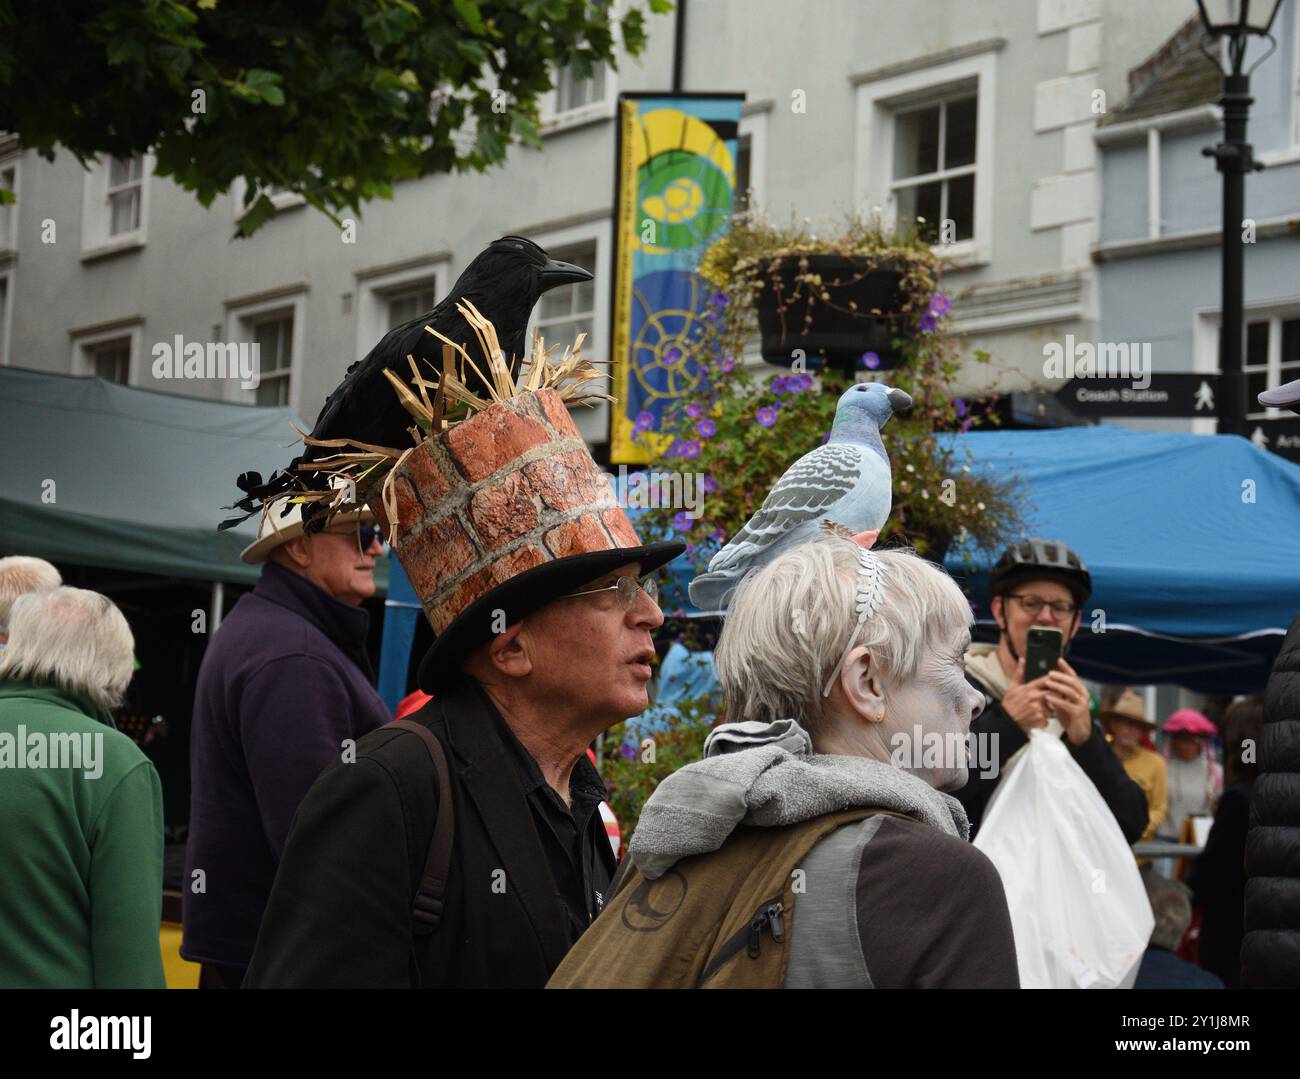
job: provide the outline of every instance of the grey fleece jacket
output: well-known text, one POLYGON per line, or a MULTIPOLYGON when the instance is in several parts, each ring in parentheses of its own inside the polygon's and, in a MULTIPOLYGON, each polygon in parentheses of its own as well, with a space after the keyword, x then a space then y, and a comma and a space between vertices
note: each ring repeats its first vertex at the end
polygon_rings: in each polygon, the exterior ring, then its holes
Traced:
POLYGON ((812 754, 809 736, 793 719, 771 724, 731 724, 716 728, 705 745, 705 759, 681 769, 663 781, 646 803, 628 853, 644 876, 655 880, 682 858, 719 849, 738 825, 777 827, 860 806, 875 806, 907 814, 912 820, 878 815, 844 825, 819 842, 803 862, 803 890, 797 893, 785 987, 790 988, 868 988, 877 987, 1018 988, 1018 973, 1011 922, 1001 881, 989 858, 968 844, 968 822, 960 802, 903 770, 867 758, 812 754))

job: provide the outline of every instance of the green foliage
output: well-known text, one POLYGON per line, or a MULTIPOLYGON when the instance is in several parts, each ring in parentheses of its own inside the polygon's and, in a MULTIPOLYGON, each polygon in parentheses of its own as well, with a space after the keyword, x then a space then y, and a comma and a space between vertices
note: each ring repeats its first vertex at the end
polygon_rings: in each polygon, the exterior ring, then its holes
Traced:
POLYGON ((766 375, 746 369, 739 358, 756 332, 755 300, 777 260, 800 259, 796 284, 815 320, 818 301, 827 295, 803 256, 818 253, 852 255, 870 264, 887 259, 903 272, 903 331, 895 342, 905 358, 900 367, 868 374, 913 396, 914 409, 891 420, 881 435, 893 466, 893 510, 876 544, 906 543, 923 555, 940 560, 950 542, 969 543, 975 551, 995 552, 1023 527, 1013 477, 991 477, 974 471, 967 455, 936 440, 935 432, 966 430, 974 420, 968 407, 952 390, 961 362, 947 320, 948 300, 938 292, 940 262, 917 231, 889 232, 874 223, 851 222, 837 235, 823 240, 795 227, 781 229, 765 223, 739 224, 704 255, 699 272, 719 288, 693 356, 705 369, 707 387, 694 399, 680 402, 669 412, 651 471, 691 470, 707 475, 704 512, 696 522, 671 508, 651 509, 646 516, 647 527, 662 534, 680 534, 688 543, 686 559, 700 573, 720 544, 735 534, 760 506, 777 479, 798 457, 820 445, 831 429, 838 399, 849 383, 836 372, 766 375))
MULTIPOLYGON (((481 171, 500 162, 516 141, 540 147, 538 97, 550 87, 552 67, 573 63, 580 73, 601 59, 616 64, 611 0, 367 0, 323 0, 311 5, 275 0, 250 4, 219 0, 107 0, 95 6, 22 0, 0 4, 0 127, 50 159, 60 145, 85 163, 100 154, 124 157, 153 150, 159 175, 171 177, 207 206, 241 176, 249 180, 241 231, 249 235, 273 213, 262 193, 269 187, 297 193, 336 222, 374 197, 391 198, 394 182, 435 173, 481 171)), ((638 56, 646 44, 646 15, 671 11, 670 0, 643 0, 624 13, 619 25, 625 52, 638 56)))

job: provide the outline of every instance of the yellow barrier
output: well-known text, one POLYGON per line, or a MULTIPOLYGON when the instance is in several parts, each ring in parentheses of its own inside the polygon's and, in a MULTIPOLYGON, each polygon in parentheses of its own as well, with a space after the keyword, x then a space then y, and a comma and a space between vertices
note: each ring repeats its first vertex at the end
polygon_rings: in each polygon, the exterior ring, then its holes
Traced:
POLYGON ((180 923, 162 922, 160 932, 160 947, 163 963, 166 985, 168 989, 197 989, 199 984, 200 966, 181 957, 180 950, 182 935, 180 923))

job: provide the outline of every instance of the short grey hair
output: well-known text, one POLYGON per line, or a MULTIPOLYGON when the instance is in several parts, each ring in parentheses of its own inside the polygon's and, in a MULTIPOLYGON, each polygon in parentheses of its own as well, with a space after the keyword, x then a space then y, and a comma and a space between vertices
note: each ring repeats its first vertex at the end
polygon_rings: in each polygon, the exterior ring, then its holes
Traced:
POLYGON ((0 636, 8 636, 10 632, 9 626, 12 607, 18 597, 30 593, 49 591, 62 585, 61 575, 53 565, 40 558, 19 555, 0 558, 0 636))
POLYGON ((1162 877, 1152 869, 1147 869, 1142 875, 1154 918, 1154 926, 1150 941, 1152 946, 1176 952, 1191 921, 1193 911, 1189 889, 1183 883, 1162 877))
MULTIPOLYGON (((729 721, 796 719, 815 735, 827 717, 823 688, 847 645, 855 627, 860 546, 844 538, 826 537, 795 548, 745 577, 732 599, 715 654, 716 671, 722 687, 729 721)), ((974 622, 969 602, 946 571, 903 548, 874 552, 880 566, 882 594, 877 613, 865 622, 855 644, 867 647, 887 685, 900 686, 914 679, 930 643, 974 622)))
POLYGON ((51 591, 20 596, 12 606, 12 638, 0 654, 0 678, 52 685, 66 693, 85 694, 99 707, 110 710, 121 704, 133 672, 134 639, 129 626, 121 611, 108 597, 92 591, 61 586, 51 591))

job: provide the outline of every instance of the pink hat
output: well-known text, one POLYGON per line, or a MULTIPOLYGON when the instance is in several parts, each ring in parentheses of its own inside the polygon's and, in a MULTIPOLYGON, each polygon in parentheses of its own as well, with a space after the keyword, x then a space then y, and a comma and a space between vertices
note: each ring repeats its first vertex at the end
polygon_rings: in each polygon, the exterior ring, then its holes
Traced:
POLYGON ((1191 708, 1184 708, 1174 712, 1167 720, 1163 728, 1164 734, 1183 733, 1198 736, 1213 737, 1217 735, 1217 728, 1200 712, 1191 708))

